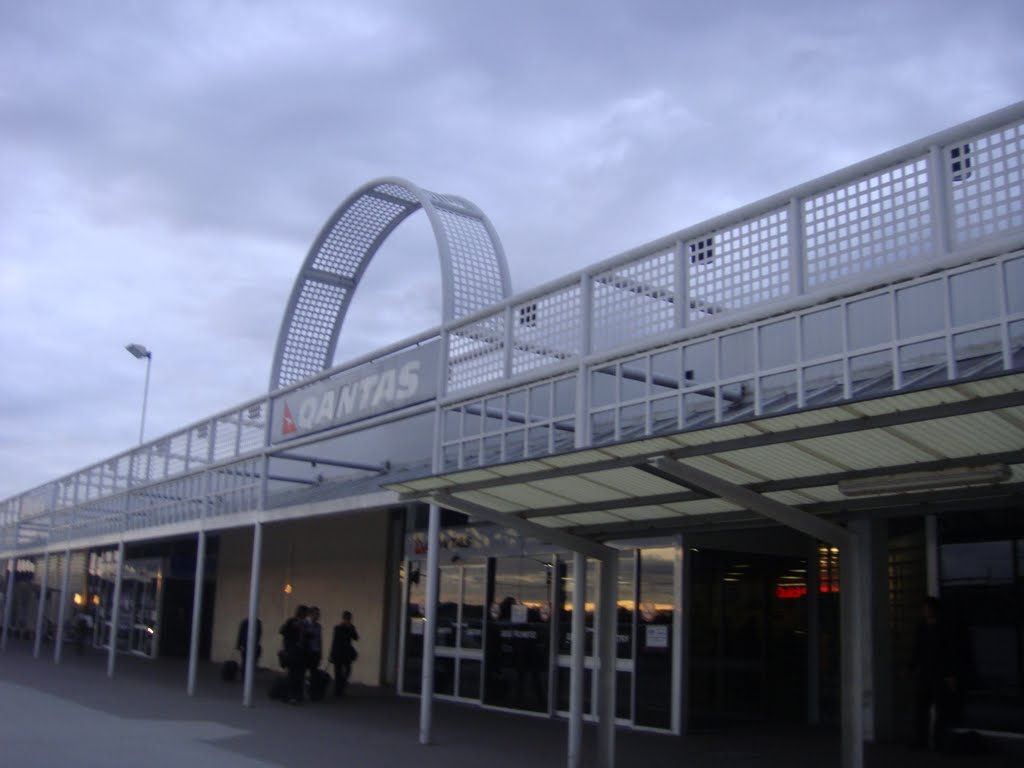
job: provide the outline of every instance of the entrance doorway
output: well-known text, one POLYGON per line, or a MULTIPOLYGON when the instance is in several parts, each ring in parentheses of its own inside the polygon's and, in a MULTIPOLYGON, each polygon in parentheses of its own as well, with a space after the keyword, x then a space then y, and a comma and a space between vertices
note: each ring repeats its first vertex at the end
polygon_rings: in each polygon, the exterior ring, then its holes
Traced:
POLYGON ((700 549, 691 553, 690 639, 691 643, 690 717, 692 726, 703 727, 753 720, 802 721, 806 718, 807 696, 807 559, 797 557, 700 549))

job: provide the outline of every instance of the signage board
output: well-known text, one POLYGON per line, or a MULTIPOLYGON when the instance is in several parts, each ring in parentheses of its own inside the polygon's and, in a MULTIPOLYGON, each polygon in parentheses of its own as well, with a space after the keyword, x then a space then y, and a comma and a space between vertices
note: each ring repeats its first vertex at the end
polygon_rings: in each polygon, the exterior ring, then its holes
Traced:
POLYGON ((435 341, 343 372, 327 380, 274 398, 272 406, 272 429, 271 442, 275 444, 433 399, 437 394, 437 371, 439 342, 435 341))

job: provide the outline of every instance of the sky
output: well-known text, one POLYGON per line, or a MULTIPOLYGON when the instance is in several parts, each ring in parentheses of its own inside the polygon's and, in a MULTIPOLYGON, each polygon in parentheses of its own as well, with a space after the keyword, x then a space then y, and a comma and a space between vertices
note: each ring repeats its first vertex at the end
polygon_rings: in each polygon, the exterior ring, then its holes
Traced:
MULTIPOLYGON (((295 277, 318 230, 347 195, 374 178, 399 175, 429 190, 467 197, 488 215, 503 243, 516 293, 797 184, 1024 99, 1024 4, 1018 0, 732 0, 570 0, 267 1, 10 0, 0 3, 0 501, 123 451, 138 441, 146 365, 124 350, 129 341, 144 344, 153 352, 145 435, 150 440, 266 392, 276 338, 295 277)), ((339 363, 440 324, 440 271, 427 220, 421 213, 406 221, 377 253, 355 295, 334 358, 339 363)))

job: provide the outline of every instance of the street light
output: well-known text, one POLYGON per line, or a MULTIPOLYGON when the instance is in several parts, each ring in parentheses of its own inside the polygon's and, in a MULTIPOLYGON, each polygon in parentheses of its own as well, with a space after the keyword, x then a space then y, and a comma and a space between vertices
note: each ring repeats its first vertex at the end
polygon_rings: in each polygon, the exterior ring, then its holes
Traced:
POLYGON ((148 392, 150 373, 150 368, 152 357, 152 352, 143 345, 135 343, 130 343, 125 348, 137 359, 146 358, 146 372, 139 439, 140 446, 143 441, 148 392))

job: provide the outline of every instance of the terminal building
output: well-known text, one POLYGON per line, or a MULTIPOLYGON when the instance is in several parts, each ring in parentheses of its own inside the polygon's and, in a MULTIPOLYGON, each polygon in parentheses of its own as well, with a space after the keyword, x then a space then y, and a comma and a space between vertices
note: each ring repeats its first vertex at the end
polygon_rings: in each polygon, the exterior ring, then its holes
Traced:
MULTIPOLYGON (((602 764, 613 765, 616 727, 684 734, 690 729, 778 722, 836 725, 844 766, 861 766, 864 741, 905 739, 913 728, 913 685, 907 671, 925 596, 935 596, 965 633, 963 726, 983 731, 1022 733, 1024 703, 1024 103, 1019 103, 658 239, 528 292, 514 295, 498 234, 473 202, 392 178, 370 181, 344 201, 318 234, 302 266, 284 314, 267 393, 0 503, 0 554, 5 561, 2 645, 22 640, 58 662, 70 627, 82 617, 113 676, 118 653, 188 659, 187 691, 194 693, 198 661, 235 659, 239 623, 262 621, 262 667, 276 667, 277 628, 299 603, 320 606, 326 631, 349 609, 362 636, 352 680, 421 698, 420 739, 429 743, 434 699, 567 719, 570 766, 578 758, 583 721, 596 721, 602 764), (365 268, 397 225, 421 210, 430 223, 442 272, 443 310, 439 326, 341 365, 331 365, 347 309, 365 268)), ((249 658, 242 703, 252 704, 255 674, 249 658)))

